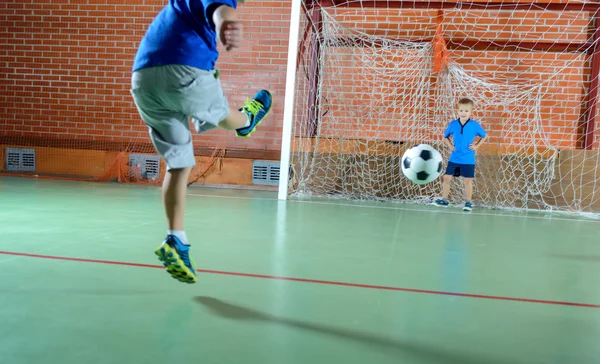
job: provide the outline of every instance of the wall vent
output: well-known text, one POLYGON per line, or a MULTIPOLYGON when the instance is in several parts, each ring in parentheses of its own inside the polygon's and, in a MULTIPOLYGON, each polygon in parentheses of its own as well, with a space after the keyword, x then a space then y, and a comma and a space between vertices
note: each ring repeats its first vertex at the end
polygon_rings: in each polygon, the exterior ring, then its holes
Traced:
POLYGON ((160 156, 141 154, 129 154, 129 166, 135 169, 137 175, 139 172, 139 177, 146 179, 157 179, 160 175, 160 156))
POLYGON ((270 161, 254 160, 252 168, 252 182, 253 184, 274 186, 278 186, 279 182, 280 172, 280 163, 277 161, 270 161))
POLYGON ((11 171, 34 172, 36 169, 36 154, 35 149, 6 148, 6 170, 11 171))

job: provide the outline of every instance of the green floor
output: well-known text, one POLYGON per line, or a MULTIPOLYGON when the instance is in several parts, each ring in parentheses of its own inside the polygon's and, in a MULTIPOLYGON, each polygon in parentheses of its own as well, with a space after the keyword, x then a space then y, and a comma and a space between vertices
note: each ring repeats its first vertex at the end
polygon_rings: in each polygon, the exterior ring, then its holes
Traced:
POLYGON ((274 193, 190 188, 186 228, 199 269, 214 271, 200 273, 197 285, 182 285, 154 266, 158 264, 152 252, 165 235, 159 187, 22 179, 1 177, 0 186, 0 364, 160 363, 327 364, 426 363, 488 364, 501 363, 599 363, 600 350, 600 221, 533 214, 523 215, 477 210, 467 214, 458 209, 441 209, 431 206, 335 201, 279 202, 274 193), (52 257, 78 258, 105 262, 57 260, 52 257), (138 263, 151 266, 104 264, 111 262, 138 263), (18 256, 7 252, 44 256, 18 256), (361 285, 344 287, 336 282, 361 285))

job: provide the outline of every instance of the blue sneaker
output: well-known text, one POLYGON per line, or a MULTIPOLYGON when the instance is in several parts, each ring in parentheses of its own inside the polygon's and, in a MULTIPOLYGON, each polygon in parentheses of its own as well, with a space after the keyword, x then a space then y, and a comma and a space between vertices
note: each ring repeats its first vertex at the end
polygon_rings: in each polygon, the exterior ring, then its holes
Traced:
POLYGON ((252 100, 246 100, 246 105, 239 109, 240 111, 246 113, 248 116, 250 121, 250 125, 236 130, 237 137, 249 137, 260 124, 270 111, 272 104, 272 96, 270 92, 266 90, 261 90, 256 94, 252 100))
POLYGON ((195 264, 193 260, 189 255, 190 246, 184 244, 176 237, 172 235, 168 235, 161 245, 155 250, 155 253, 167 269, 167 272, 174 278, 185 283, 196 283, 196 275, 195 264))
POLYGON ((436 206, 444 207, 448 207, 449 206, 449 202, 445 199, 441 198, 443 199, 437 199, 433 204, 436 206))
POLYGON ((471 211, 472 209, 472 203, 469 201, 468 200, 465 204, 464 208, 463 206, 463 211, 471 211))

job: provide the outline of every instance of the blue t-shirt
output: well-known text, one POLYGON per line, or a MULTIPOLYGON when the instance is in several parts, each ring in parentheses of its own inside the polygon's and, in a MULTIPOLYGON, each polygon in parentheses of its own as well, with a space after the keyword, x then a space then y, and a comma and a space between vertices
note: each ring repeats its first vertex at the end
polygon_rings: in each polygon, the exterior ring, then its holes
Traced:
POLYGON ((220 5, 227 5, 233 8, 237 8, 237 0, 168 0, 170 1, 152 22, 140 44, 133 66, 133 71, 145 68, 163 65, 186 65, 209 71, 214 69, 218 57, 217 42, 217 36, 212 16, 216 8, 220 5))
POLYGON ((449 161, 455 163, 473 165, 475 164, 475 151, 470 149, 469 147, 473 142, 476 136, 483 138, 487 135, 486 131, 483 128, 477 121, 470 119, 464 124, 461 124, 460 120, 456 119, 449 124, 444 134, 444 138, 452 137, 452 139, 455 149, 450 156, 449 161))

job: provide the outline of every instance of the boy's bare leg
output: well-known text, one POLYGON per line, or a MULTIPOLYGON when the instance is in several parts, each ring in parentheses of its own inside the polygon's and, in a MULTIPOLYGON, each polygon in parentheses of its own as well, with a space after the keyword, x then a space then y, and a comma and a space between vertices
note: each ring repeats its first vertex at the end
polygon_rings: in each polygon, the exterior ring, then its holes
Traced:
POLYGON ((447 175, 446 173, 443 178, 443 186, 442 199, 438 199, 434 201, 433 205, 445 207, 449 205, 448 198, 450 190, 450 183, 453 177, 452 175, 447 175))
POLYGON ((466 197, 466 201, 468 201, 468 202, 472 200, 473 186, 473 178, 464 178, 465 187, 466 197))
POLYGON ((191 171, 192 167, 169 169, 166 174, 163 185, 163 202, 167 218, 169 231, 166 239, 155 251, 155 253, 166 268, 167 272, 174 278, 182 282, 189 283, 195 283, 197 279, 196 274, 195 264, 189 253, 190 247, 185 240, 184 223, 185 204, 188 179, 191 171))
POLYGON ((447 200, 449 196, 450 188, 450 184, 453 177, 451 176, 453 175, 444 175, 443 180, 443 195, 442 193, 443 198, 447 200))
POLYGON ((166 172, 163 184, 163 202, 168 222, 168 229, 182 231, 184 230, 184 222, 185 204, 188 179, 192 168, 188 166, 187 168, 177 169, 172 169, 166 172))
POLYGON ((242 128, 247 126, 248 120, 248 116, 244 113, 240 112, 239 110, 230 108, 229 115, 223 120, 219 123, 219 127, 229 130, 233 130, 242 128))

